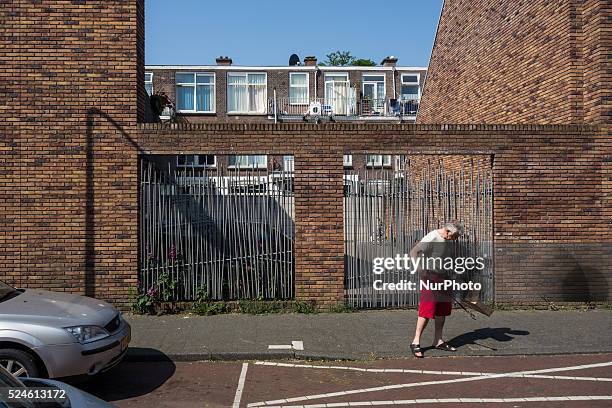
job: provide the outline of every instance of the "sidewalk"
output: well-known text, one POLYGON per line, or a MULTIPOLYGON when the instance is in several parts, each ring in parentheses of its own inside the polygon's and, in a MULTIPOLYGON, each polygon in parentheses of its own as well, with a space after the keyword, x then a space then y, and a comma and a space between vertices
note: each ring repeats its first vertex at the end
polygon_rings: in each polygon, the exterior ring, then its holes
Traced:
MULTIPOLYGON (((134 361, 148 361, 160 358, 169 358, 176 361, 191 361, 207 359, 268 359, 291 358, 318 359, 367 359, 411 356, 409 346, 414 330, 416 310, 393 310, 389 311, 366 311, 351 313, 245 315, 234 314, 203 317, 180 315, 160 316, 126 316, 132 327, 132 339, 127 359, 134 361), (303 349, 271 350, 268 345, 291 345, 293 341, 303 341, 303 349)), ((612 310, 592 310, 588 311, 497 311, 489 318, 479 315, 475 321, 464 311, 454 311, 445 328, 445 338, 459 349, 451 355, 521 355, 612 352, 612 310)), ((433 329, 432 323, 426 330, 422 345, 431 345, 433 329)), ((425 353, 426 357, 448 355, 447 353, 430 350, 425 353)))

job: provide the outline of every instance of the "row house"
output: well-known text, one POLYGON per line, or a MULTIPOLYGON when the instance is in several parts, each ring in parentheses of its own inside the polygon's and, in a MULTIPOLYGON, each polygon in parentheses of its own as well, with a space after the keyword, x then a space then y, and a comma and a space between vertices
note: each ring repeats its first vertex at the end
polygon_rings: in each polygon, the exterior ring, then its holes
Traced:
POLYGON ((150 65, 145 68, 145 85, 151 100, 154 121, 187 122, 192 123, 211 122, 273 122, 306 121, 381 121, 410 123, 415 121, 427 69, 423 67, 397 67, 397 57, 387 57, 377 66, 325 66, 317 63, 316 57, 306 57, 302 63, 295 57, 288 66, 234 66, 230 57, 218 57, 215 65, 150 65))

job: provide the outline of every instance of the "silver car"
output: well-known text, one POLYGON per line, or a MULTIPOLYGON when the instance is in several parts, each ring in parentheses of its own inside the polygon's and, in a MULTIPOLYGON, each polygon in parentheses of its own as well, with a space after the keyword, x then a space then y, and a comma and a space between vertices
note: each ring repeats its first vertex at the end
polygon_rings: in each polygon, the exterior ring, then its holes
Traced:
POLYGON ((0 365, 16 377, 46 377, 53 378, 86 375, 93 375, 111 368, 120 362, 125 354, 131 337, 131 330, 129 325, 123 318, 120 312, 108 303, 84 296, 33 289, 16 289, 0 281, 0 365))
POLYGON ((16 379, 0 366, 0 407, 29 408, 37 408, 41 407, 50 408, 113 408, 112 405, 94 396, 62 382, 47 379, 27 378, 16 379), (38 393, 38 399, 34 399, 36 393, 38 393))

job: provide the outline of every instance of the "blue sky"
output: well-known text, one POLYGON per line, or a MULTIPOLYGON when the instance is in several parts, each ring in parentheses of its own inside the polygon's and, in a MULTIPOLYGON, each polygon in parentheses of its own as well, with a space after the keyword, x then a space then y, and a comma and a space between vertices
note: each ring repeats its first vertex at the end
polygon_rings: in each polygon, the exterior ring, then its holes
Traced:
POLYGON ((283 0, 248 1, 244 0, 220 1, 192 0, 146 0, 146 64, 214 64, 215 57, 222 55, 231 56, 235 65, 287 65, 289 56, 294 52, 302 59, 308 55, 315 55, 322 62, 326 54, 336 50, 347 50, 359 58, 369 58, 378 63, 387 55, 393 55, 399 58, 399 65, 410 66, 427 66, 443 0, 412 0, 388 3, 356 0, 299 1, 283 0))

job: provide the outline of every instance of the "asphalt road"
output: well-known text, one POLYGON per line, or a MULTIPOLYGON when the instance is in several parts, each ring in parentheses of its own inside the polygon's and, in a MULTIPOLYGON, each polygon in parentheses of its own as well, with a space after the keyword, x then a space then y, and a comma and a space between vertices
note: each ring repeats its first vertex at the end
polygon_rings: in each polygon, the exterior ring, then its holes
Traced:
POLYGON ((406 406, 457 407, 612 407, 612 354, 462 357, 441 357, 332 362, 312 362, 297 360, 217 362, 213 361, 175 363, 171 361, 143 362, 124 362, 115 369, 78 386, 120 407, 208 407, 303 406, 314 407, 337 406, 406 406))

